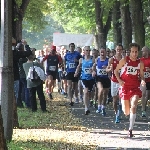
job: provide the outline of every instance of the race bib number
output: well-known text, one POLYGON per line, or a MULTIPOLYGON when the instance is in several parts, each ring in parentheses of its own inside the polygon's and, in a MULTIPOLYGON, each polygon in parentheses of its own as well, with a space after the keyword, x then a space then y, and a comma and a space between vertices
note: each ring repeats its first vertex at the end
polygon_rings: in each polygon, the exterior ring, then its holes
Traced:
POLYGON ((85 74, 92 74, 92 68, 85 68, 84 71, 85 74))
POLYGON ((137 75, 137 67, 127 66, 127 74, 136 75, 137 75))
POLYGON ((97 69, 97 75, 107 75, 106 69, 97 69))
POLYGON ((75 68, 75 63, 69 63, 69 67, 70 69, 75 68))
POLYGON ((149 78, 150 77, 150 73, 148 72, 144 72, 144 78, 149 78))
POLYGON ((49 70, 51 71, 55 71, 56 70, 56 66, 49 66, 49 70))

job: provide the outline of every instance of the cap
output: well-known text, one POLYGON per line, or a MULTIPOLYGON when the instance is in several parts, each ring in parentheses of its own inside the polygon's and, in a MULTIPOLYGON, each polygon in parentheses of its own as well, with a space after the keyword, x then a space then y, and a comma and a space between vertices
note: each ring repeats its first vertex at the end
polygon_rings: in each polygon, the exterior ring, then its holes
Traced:
POLYGON ((56 52, 56 46, 52 45, 51 48, 51 50, 55 50, 56 52))

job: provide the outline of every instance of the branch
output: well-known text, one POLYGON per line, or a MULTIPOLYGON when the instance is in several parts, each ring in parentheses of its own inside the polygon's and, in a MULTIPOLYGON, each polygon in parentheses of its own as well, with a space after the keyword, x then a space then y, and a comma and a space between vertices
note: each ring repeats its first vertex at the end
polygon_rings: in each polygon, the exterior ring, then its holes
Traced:
POLYGON ((112 11, 110 9, 108 16, 107 21, 104 27, 105 33, 109 33, 108 32, 111 27, 112 13, 112 11))

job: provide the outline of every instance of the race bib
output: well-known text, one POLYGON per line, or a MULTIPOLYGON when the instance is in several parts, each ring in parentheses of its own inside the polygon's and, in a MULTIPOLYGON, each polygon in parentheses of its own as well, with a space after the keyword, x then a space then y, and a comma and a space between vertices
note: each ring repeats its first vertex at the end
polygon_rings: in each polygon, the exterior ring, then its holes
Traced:
POLYGON ((52 71, 56 71, 56 66, 49 66, 49 70, 52 71))
POLYGON ((150 77, 150 73, 148 72, 144 72, 144 78, 149 78, 150 77))
POLYGON ((137 67, 127 66, 127 74, 136 75, 137 75, 137 67))
POLYGON ((97 69, 97 75, 107 75, 106 69, 97 69))
POLYGON ((92 68, 84 68, 84 74, 92 74, 92 68))
POLYGON ((69 63, 69 69, 75 68, 75 63, 69 63))

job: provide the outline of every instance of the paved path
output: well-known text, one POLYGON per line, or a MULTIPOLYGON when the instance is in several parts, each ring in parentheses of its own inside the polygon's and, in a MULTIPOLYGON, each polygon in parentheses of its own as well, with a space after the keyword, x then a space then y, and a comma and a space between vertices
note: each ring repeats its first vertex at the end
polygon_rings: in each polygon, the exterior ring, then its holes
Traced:
POLYGON ((96 109, 93 107, 90 108, 91 113, 88 116, 84 115, 84 106, 81 102, 80 104, 76 104, 71 108, 70 109, 73 114, 76 118, 80 118, 80 122, 81 121, 83 126, 87 127, 89 132, 91 133, 88 138, 92 141, 96 140, 97 145, 98 143, 98 148, 96 149, 106 149, 110 150, 117 149, 125 149, 138 150, 136 149, 142 150, 140 149, 150 150, 150 111, 149 109, 147 114, 148 118, 142 118, 141 115, 141 106, 138 106, 137 117, 133 133, 134 133, 134 137, 133 138, 129 138, 127 137, 127 133, 129 125, 129 117, 125 117, 122 113, 121 120, 121 122, 117 124, 114 123, 115 118, 113 109, 112 108, 112 104, 107 105, 107 113, 106 117, 104 117, 100 114, 95 114, 96 109))

